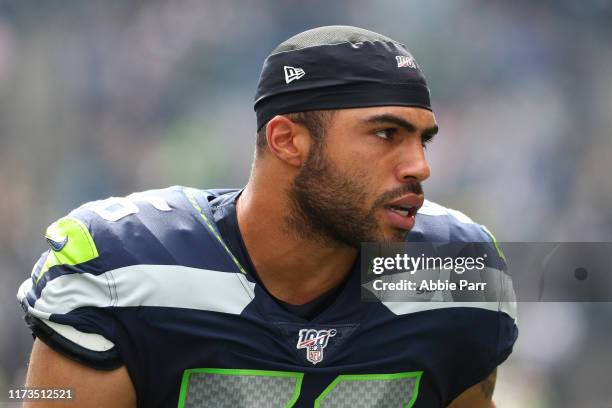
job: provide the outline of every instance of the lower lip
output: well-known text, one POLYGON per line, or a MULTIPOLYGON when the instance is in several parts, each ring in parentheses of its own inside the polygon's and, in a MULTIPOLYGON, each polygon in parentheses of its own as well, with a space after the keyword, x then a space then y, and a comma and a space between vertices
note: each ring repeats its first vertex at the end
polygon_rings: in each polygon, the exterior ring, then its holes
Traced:
POLYGON ((388 218, 394 226, 400 229, 407 230, 411 230, 415 223, 415 216, 413 215, 407 216, 405 217, 387 208, 384 208, 388 218))

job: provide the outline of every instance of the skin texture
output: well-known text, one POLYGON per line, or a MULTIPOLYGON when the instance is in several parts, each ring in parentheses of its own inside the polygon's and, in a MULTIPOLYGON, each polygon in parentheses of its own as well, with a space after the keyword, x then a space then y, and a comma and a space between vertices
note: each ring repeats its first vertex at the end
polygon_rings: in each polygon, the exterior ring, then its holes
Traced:
POLYGON ((96 408, 110 407, 125 408, 136 407, 136 396, 132 383, 125 367, 110 371, 99 371, 75 362, 59 354, 37 339, 34 343, 30 359, 25 387, 29 387, 53 389, 71 389, 75 398, 69 401, 57 401, 28 402, 24 403, 23 408, 69 407, 96 408))
MULTIPOLYGON (((238 202, 238 219, 244 242, 262 281, 270 293, 289 304, 304 304, 344 281, 357 255, 356 242, 375 241, 402 241, 407 231, 396 230, 386 218, 381 205, 405 194, 422 192, 419 184, 431 175, 423 144, 437 129, 434 114, 424 109, 407 107, 375 107, 338 110, 326 130, 323 147, 313 143, 306 129, 283 116, 274 117, 267 125, 268 152, 255 163, 250 181, 238 202), (300 198, 319 206, 317 211, 308 212, 296 204, 296 190, 302 189, 300 198), (281 223, 270 222, 279 218, 277 214, 294 214, 281 223), (269 221, 261 224, 247 215, 253 213, 269 221), (368 119, 384 117, 395 120, 373 122, 368 119), (396 123, 402 121, 407 122, 413 126, 409 130, 396 123), (357 219, 362 228, 352 229, 357 219), (314 216, 319 218, 314 226, 310 221, 314 216), (298 276, 301 285, 294 285, 298 276), (257 239, 263 236, 270 238, 266 240, 257 239), (353 233, 359 237, 347 238, 353 233)), ((492 397, 495 379, 494 372, 489 378, 467 390, 453 401, 450 408, 495 408, 492 397)))
MULTIPOLYGON (((359 243, 369 241, 402 241, 408 231, 400 229, 389 220, 384 205, 408 195, 423 195, 421 183, 429 177, 430 169, 425 154, 424 143, 438 131, 433 113, 425 109, 409 107, 374 107, 336 110, 321 142, 314 141, 305 127, 284 116, 276 116, 266 124, 267 149, 255 162, 249 182, 237 202, 238 222, 245 245, 261 280, 269 292, 279 299, 291 304, 303 304, 343 283, 357 257, 359 243)), ((33 350, 28 373, 27 387, 73 387, 78 398, 87 397, 72 405, 82 407, 134 407, 136 402, 134 389, 125 368, 107 372, 93 370, 62 357, 37 340, 33 350)), ((494 408, 491 398, 495 376, 468 390, 454 401, 450 408, 494 408)), ((63 406, 55 402, 26 405, 26 407, 63 406)))
POLYGON ((496 381, 497 373, 497 369, 495 369, 485 380, 480 383, 475 385, 464 392, 452 402, 449 408, 496 408, 496 406, 492 399, 496 381))
MULTIPOLYGON (((376 215, 386 203, 410 193, 420 195, 424 194, 420 182, 416 177, 403 184, 379 194, 370 207, 358 204, 369 202, 371 187, 377 184, 369 169, 364 166, 353 166, 341 169, 329 155, 324 141, 312 143, 304 164, 293 181, 288 194, 292 209, 285 217, 285 223, 298 239, 319 241, 329 246, 339 245, 359 248, 362 242, 383 241, 402 241, 407 230, 394 229, 391 234, 385 234, 376 215)), ((390 139, 383 139, 380 137, 391 133, 381 129, 376 139, 394 141, 390 139)))
POLYGON ((388 220, 382 204, 419 190, 420 183, 429 177, 430 171, 422 143, 436 127, 433 113, 424 109, 408 107, 375 107, 337 110, 326 131, 323 150, 324 157, 312 158, 311 151, 314 147, 307 129, 283 116, 276 116, 266 124, 268 151, 255 162, 250 180, 237 203, 238 221, 245 245, 263 283, 272 295, 290 304, 302 304, 337 286, 345 279, 358 255, 356 244, 362 241, 401 241, 407 232, 399 230, 388 220), (301 198, 307 200, 319 210, 317 222, 313 224, 311 214, 301 214, 292 195, 296 193, 296 186, 307 194, 301 198), (370 121, 384 116, 412 124, 410 131, 390 121, 370 121), (305 173, 313 174, 314 180, 297 183, 305 173), (352 233, 358 234, 357 240, 345 237, 352 233), (366 220, 360 228, 358 220, 366 220), (258 214, 257 220, 248 214, 258 214), (262 224, 261 219, 269 220, 262 224))

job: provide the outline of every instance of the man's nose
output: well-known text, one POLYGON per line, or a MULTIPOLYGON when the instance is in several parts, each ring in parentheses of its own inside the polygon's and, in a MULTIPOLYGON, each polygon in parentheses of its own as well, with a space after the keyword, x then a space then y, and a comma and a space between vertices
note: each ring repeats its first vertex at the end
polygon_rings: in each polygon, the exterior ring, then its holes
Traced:
POLYGON ((395 177, 399 182, 416 181, 421 182, 427 179, 430 175, 430 168, 425 154, 425 150, 421 142, 420 138, 415 137, 408 140, 401 147, 401 157, 399 162, 395 169, 395 177))

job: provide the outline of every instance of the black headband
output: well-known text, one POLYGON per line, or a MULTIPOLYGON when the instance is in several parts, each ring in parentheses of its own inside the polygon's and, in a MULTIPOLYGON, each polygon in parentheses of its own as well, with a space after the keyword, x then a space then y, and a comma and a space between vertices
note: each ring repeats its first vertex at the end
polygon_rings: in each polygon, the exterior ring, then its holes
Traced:
POLYGON ((389 41, 363 41, 314 46, 272 54, 265 60, 258 85, 254 106, 257 116, 257 129, 261 129, 274 115, 297 112, 317 110, 377 106, 414 106, 431 110, 429 92, 425 79, 414 59, 403 44, 389 41))

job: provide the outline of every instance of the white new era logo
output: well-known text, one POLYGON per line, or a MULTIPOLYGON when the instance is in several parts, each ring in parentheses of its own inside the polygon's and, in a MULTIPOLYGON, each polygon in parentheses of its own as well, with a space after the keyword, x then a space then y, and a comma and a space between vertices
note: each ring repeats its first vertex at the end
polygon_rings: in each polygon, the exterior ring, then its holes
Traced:
POLYGON ((416 64, 414 60, 414 58, 407 56, 396 56, 397 66, 399 68, 403 67, 416 68, 416 64))
POLYGON ((305 71, 303 69, 289 66, 284 66, 285 79, 287 84, 304 76, 305 75, 305 71))

